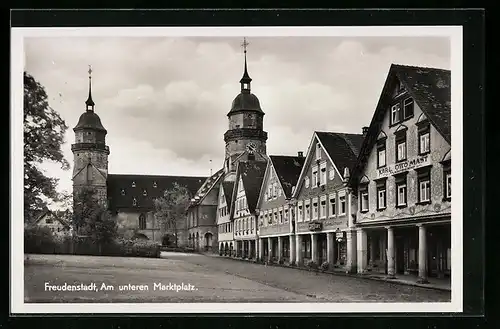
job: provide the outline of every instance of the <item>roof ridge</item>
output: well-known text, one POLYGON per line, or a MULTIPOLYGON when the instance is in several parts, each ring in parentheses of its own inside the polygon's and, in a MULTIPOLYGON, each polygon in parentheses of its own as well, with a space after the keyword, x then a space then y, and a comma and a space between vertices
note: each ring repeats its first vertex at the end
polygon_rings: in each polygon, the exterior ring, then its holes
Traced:
POLYGON ((451 72, 451 70, 447 69, 433 67, 427 66, 419 66, 413 65, 397 64, 393 63, 392 66, 399 67, 413 68, 420 69, 425 69, 438 70, 442 71, 451 72))

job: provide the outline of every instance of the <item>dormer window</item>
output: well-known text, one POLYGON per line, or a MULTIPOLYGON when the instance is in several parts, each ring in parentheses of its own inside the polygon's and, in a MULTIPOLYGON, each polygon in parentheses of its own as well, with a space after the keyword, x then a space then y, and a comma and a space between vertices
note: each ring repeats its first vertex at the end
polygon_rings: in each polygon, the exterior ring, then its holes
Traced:
POLYGON ((135 197, 133 199, 133 206, 137 206, 137 201, 135 197))
POLYGON ((125 189, 121 189, 121 195, 124 196, 125 196, 126 192, 125 194, 125 189))
POLYGON ((143 190, 143 196, 145 196, 146 198, 147 194, 147 190, 143 190))
POLYGON ((133 181, 131 186, 134 188, 136 187, 136 185, 135 181, 133 181))
POLYGON ((153 188, 157 188, 157 184, 155 180, 153 183, 153 188))

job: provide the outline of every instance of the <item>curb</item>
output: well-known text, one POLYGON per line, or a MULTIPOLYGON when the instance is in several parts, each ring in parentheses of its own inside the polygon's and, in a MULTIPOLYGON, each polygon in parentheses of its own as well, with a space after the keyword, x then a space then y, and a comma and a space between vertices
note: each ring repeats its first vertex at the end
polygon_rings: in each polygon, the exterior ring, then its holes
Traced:
MULTIPOLYGON (((416 283, 399 281, 396 279, 390 279, 374 277, 371 277, 367 275, 359 274, 351 274, 339 271, 325 271, 313 270, 306 268, 294 266, 290 266, 277 264, 267 264, 267 266, 281 267, 284 268, 293 269, 311 272, 322 273, 333 275, 343 276, 361 279, 366 279, 374 281, 381 281, 383 282, 416 287, 447 292, 451 292, 451 288, 445 288, 416 283)), ((235 261, 250 263, 264 266, 265 264, 260 263, 251 261, 245 259, 216 255, 212 255, 202 254, 210 257, 215 257, 223 259, 229 259, 235 261)))

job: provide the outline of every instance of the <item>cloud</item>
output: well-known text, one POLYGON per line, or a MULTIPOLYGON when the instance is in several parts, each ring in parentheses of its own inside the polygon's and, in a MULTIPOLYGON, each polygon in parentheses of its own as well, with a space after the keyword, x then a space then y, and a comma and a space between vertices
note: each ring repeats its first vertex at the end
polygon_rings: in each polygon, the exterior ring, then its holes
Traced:
MULTIPOLYGON (((84 109, 88 91, 88 64, 93 66, 92 92, 98 114, 108 132, 107 142, 110 147, 110 172, 204 175, 208 173, 211 159, 214 171, 223 164, 224 150, 223 134, 228 128, 227 114, 232 101, 240 89, 239 81, 243 72, 243 56, 240 46, 241 40, 234 38, 164 38, 160 37, 128 38, 32 38, 25 41, 25 67, 46 89, 52 106, 60 113, 70 127, 74 127, 84 109)), ((361 127, 369 124, 391 63, 450 68, 449 40, 445 38, 303 38, 267 38, 251 38, 248 53, 248 67, 252 82, 252 92, 257 95, 265 112, 264 129, 269 133, 268 152, 274 154, 295 154, 299 150, 305 152, 314 130, 331 130, 360 133, 361 127)), ((62 186, 71 187, 70 172, 61 172, 51 167, 51 172, 60 177, 62 186)), ((74 133, 69 129, 64 151, 71 163, 72 157, 70 145, 74 140, 74 133)))

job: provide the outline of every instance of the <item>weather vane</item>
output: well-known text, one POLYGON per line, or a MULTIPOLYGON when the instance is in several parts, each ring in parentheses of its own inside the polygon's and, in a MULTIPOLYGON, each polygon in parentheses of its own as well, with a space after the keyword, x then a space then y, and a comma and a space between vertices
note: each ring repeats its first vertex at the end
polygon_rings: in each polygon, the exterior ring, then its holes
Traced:
POLYGON ((245 36, 243 42, 241 45, 243 47, 244 51, 245 54, 247 51, 247 47, 249 44, 246 40, 245 36))

